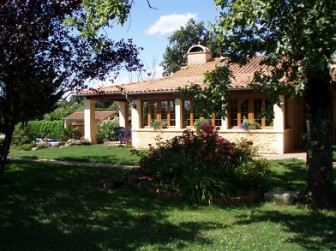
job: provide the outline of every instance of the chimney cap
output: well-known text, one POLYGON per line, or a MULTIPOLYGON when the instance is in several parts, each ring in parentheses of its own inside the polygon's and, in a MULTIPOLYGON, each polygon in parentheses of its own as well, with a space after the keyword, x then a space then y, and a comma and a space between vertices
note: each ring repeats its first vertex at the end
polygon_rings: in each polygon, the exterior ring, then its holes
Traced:
POLYGON ((191 46, 188 50, 188 54, 193 53, 211 53, 210 49, 202 45, 201 44, 199 41, 197 45, 195 45, 191 46))

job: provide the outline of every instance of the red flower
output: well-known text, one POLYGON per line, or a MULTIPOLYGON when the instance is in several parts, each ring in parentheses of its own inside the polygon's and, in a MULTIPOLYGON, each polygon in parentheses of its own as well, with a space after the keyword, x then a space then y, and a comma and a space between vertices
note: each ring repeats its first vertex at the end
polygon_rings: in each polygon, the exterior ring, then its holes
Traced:
POLYGON ((209 153, 206 157, 205 159, 207 160, 211 160, 213 156, 212 157, 212 153, 209 153))
POLYGON ((209 124, 204 124, 206 125, 203 125, 202 129, 206 134, 210 134, 213 133, 213 129, 214 127, 213 126, 209 124))

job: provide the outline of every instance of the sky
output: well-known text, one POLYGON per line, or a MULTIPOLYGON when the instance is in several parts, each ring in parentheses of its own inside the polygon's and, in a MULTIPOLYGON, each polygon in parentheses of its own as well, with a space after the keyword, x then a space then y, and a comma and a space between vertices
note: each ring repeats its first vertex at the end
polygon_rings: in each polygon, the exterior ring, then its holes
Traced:
MULTIPOLYGON (((214 4, 214 0, 148 0, 153 8, 149 8, 146 0, 135 0, 128 20, 123 27, 115 27, 107 31, 109 37, 116 41, 132 38, 133 42, 136 46, 144 48, 141 52, 140 57, 145 69, 154 72, 153 68, 155 68, 155 72, 153 75, 157 78, 162 76, 162 68, 159 66, 162 61, 165 49, 168 45, 168 37, 175 31, 186 24, 189 19, 193 18, 198 22, 204 21, 205 25, 215 21, 216 11, 214 4)), ((119 76, 115 81, 116 84, 135 82, 140 80, 144 80, 145 77, 139 77, 138 74, 131 74, 126 71, 122 71, 119 76)), ((100 85, 107 86, 112 84, 108 81, 104 83, 100 83, 100 85)))

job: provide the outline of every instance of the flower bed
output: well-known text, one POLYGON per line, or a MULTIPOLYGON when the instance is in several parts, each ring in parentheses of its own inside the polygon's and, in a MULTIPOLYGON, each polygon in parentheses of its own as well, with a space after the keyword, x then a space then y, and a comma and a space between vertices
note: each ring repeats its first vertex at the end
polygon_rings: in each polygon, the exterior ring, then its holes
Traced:
POLYGON ((164 191, 171 193, 176 193, 178 197, 187 201, 203 203, 212 203, 218 198, 226 200, 231 197, 237 197, 243 195, 266 191, 271 172, 270 173, 269 163, 264 160, 254 160, 255 151, 252 142, 243 140, 236 144, 228 141, 217 134, 217 130, 209 124, 205 124, 200 132, 185 131, 182 136, 176 136, 171 140, 159 144, 157 148, 152 147, 146 156, 142 157, 140 164, 144 169, 144 175, 153 177, 157 181, 154 185, 155 191, 164 191))

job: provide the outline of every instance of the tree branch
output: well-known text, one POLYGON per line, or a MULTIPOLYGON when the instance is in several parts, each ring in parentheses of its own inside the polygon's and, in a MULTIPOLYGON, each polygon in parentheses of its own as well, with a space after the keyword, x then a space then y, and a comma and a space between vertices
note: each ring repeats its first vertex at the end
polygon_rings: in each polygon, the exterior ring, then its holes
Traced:
POLYGON ((149 8, 153 9, 158 10, 158 9, 152 6, 151 5, 150 1, 148 0, 147 1, 149 8))

